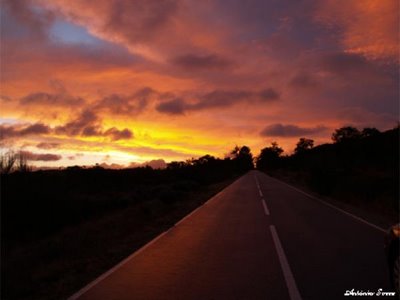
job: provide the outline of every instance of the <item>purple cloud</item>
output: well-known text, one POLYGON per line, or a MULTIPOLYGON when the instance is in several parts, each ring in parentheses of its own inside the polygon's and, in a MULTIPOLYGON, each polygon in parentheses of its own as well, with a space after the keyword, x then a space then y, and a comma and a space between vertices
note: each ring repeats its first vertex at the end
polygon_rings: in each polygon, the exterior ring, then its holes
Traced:
POLYGON ((0 139, 2 140, 15 137, 19 137, 31 135, 39 135, 48 134, 51 132, 51 128, 48 126, 44 124, 40 123, 36 123, 36 124, 21 126, 22 125, 0 125, 0 139))
POLYGON ((34 153, 29 151, 21 151, 21 153, 27 160, 36 161, 57 161, 62 159, 62 157, 63 156, 54 154, 48 153, 42 154, 38 153, 34 153))
POLYGON ((181 55, 176 57, 171 60, 171 63, 179 67, 189 70, 224 70, 232 67, 233 63, 231 60, 224 58, 216 54, 202 55, 190 54, 181 55))
POLYGON ((288 124, 288 125, 277 123, 278 124, 273 124, 266 127, 262 130, 260 134, 263 136, 272 137, 297 137, 307 135, 313 135, 325 132, 328 128, 324 126, 320 126, 307 128, 308 127, 302 127, 295 125, 288 124))

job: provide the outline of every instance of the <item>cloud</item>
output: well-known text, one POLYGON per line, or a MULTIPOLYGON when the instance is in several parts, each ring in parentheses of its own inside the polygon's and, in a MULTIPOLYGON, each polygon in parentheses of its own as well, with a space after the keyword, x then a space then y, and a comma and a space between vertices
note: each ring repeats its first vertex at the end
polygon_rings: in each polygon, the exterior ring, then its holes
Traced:
POLYGON ((120 164, 114 163, 109 164, 104 162, 100 164, 99 165, 99 166, 105 169, 113 169, 115 170, 122 169, 126 166, 120 164))
POLYGON ((103 0, 96 1, 96 4, 85 0, 65 1, 60 0, 56 1, 49 1, 45 0, 41 2, 55 13, 61 14, 69 20, 75 23, 87 27, 90 33, 103 39, 122 44, 135 53, 139 53, 143 55, 151 56, 151 51, 146 45, 152 42, 171 38, 168 33, 175 27, 174 19, 180 7, 181 0, 168 0, 164 1, 152 0, 145 1, 137 0, 128 1, 110 0, 103 0))
POLYGON ((133 132, 130 130, 126 128, 122 130, 118 130, 117 128, 113 127, 104 132, 103 135, 111 137, 111 140, 114 141, 125 139, 130 139, 134 137, 133 132))
POLYGON ((148 166, 154 169, 162 169, 166 168, 167 164, 166 163, 163 159, 156 159, 154 160, 153 160, 143 163, 143 165, 148 166))
POLYGON ((57 126, 54 131, 58 134, 77 135, 81 134, 86 131, 85 135, 97 135, 95 134, 90 134, 97 130, 95 124, 99 122, 98 118, 92 111, 88 110, 84 110, 78 117, 78 118, 62 126, 57 126))
POLYGON ((262 101, 278 100, 280 98, 280 94, 275 90, 271 88, 266 88, 268 89, 261 90, 258 94, 258 95, 262 101))
POLYGON ((201 55, 193 54, 184 54, 186 55, 175 56, 171 61, 171 63, 179 67, 189 70, 224 70, 228 69, 233 66, 233 62, 216 54, 201 55))
POLYGON ((300 127, 296 125, 292 125, 290 124, 286 125, 278 123, 277 124, 273 124, 266 127, 262 130, 260 134, 263 136, 274 137, 297 137, 305 135, 313 135, 325 132, 328 128, 324 126, 320 126, 308 128, 304 127, 300 127))
POLYGON ((142 111, 146 108, 151 97, 156 94, 156 91, 148 87, 145 87, 128 96, 116 94, 112 94, 105 97, 98 101, 94 106, 94 110, 101 110, 108 111, 114 114, 121 115, 129 115, 136 114, 142 111))
POLYGON ((321 62, 322 68, 333 73, 342 74, 349 74, 369 72, 371 67, 368 61, 362 56, 358 54, 342 53, 339 52, 337 53, 328 54, 322 57, 321 62))
POLYGON ((13 101, 12 100, 12 98, 6 95, 0 95, 0 101, 7 102, 13 101))
POLYGON ((337 118, 341 120, 346 124, 354 124, 360 127, 368 127, 389 128, 394 126, 398 121, 398 116, 386 113, 379 113, 367 110, 360 107, 346 107, 337 112, 337 118))
POLYGON ((82 153, 76 153, 75 155, 71 155, 67 156, 67 159, 70 160, 74 160, 80 157, 82 157, 85 155, 82 153))
POLYGON ((311 89, 316 88, 319 84, 317 80, 310 74, 306 72, 302 71, 293 76, 289 82, 289 84, 295 88, 307 89, 311 89))
POLYGON ((57 161, 62 159, 62 157, 63 156, 59 155, 48 153, 43 154, 39 153, 35 153, 28 151, 21 151, 21 153, 27 160, 36 161, 57 161))
POLYGON ((200 97, 200 100, 196 103, 190 106, 189 109, 194 110, 198 110, 207 108, 226 107, 234 105, 242 102, 245 103, 252 103, 250 104, 259 103, 273 101, 279 99, 279 93, 273 89, 269 88, 256 92, 245 90, 236 90, 232 91, 220 90, 215 90, 200 97))
POLYGON ((47 149, 45 150, 57 148, 61 145, 58 143, 52 143, 42 142, 38 144, 37 143, 36 148, 43 149, 47 149))
POLYGON ((134 137, 133 132, 127 128, 120 130, 114 127, 104 130, 101 124, 101 121, 96 114, 89 110, 84 110, 76 119, 69 122, 62 126, 57 126, 55 129, 56 134, 63 134, 71 136, 79 135, 88 137, 99 136, 109 137, 113 141, 125 139, 130 139, 134 137))
POLYGON ((177 98, 172 100, 166 101, 161 103, 156 106, 156 110, 162 113, 164 113, 172 115, 182 115, 188 107, 184 100, 180 98, 177 98))
POLYGON ((50 128, 48 126, 41 123, 35 123, 37 124, 30 125, 24 128, 19 131, 19 135, 23 136, 24 135, 42 134, 46 134, 50 132, 50 128))
POLYGON ((398 48, 398 41, 399 3, 397 0, 387 0, 383 1, 367 0, 363 1, 353 0, 327 0, 318 2, 314 18, 318 22, 335 31, 342 46, 346 52, 360 54, 369 59, 381 59, 393 61, 399 63, 398 48))
POLYGON ((199 101, 191 106, 190 109, 195 110, 199 110, 207 108, 224 107, 230 106, 241 101, 251 101, 254 99, 250 99, 255 95, 252 92, 244 90, 235 91, 215 90, 200 97, 199 101))
POLYGON ((47 106, 45 105, 65 107, 78 106, 84 104, 85 100, 79 97, 74 97, 70 95, 65 93, 61 94, 54 94, 42 92, 36 92, 27 95, 20 99, 20 105, 40 105, 47 106))
POLYGON ((8 12, 3 15, 2 13, 2 24, 1 33, 7 35, 13 32, 12 28, 15 28, 16 22, 24 25, 24 30, 20 30, 16 31, 18 35, 31 39, 44 39, 47 34, 49 26, 54 20, 54 15, 51 11, 36 9, 30 0, 1 0, 2 7, 8 12), (10 18, 9 15, 13 15, 14 19, 10 18))
POLYGON ((92 136, 98 136, 102 135, 101 131, 101 127, 98 125, 90 125, 83 128, 81 133, 79 133, 83 136, 91 137, 92 136))
POLYGON ((245 90, 216 90, 199 96, 195 102, 190 102, 186 101, 181 98, 175 98, 171 100, 165 101, 157 105, 156 109, 160 112, 175 115, 181 115, 188 111, 195 111, 207 109, 224 108, 232 106, 241 103, 253 104, 270 102, 278 100, 280 96, 278 92, 271 88, 268 88, 257 92, 245 90))
POLYGON ((37 124, 27 125, 19 125, 21 124, 13 125, 0 125, 0 139, 2 140, 15 137, 19 137, 31 135, 39 135, 48 134, 51 132, 51 128, 48 126, 44 124, 40 123, 35 123, 37 124))

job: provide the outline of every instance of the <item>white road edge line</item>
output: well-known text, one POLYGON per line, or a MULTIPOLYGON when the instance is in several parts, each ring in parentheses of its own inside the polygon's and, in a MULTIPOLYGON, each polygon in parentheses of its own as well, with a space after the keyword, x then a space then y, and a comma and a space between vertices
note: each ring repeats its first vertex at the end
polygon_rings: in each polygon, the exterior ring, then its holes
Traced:
POLYGON ((98 283, 106 278, 115 271, 121 267, 133 258, 139 254, 158 240, 166 234, 169 230, 167 230, 162 233, 146 244, 140 248, 132 254, 110 269, 101 275, 84 287, 74 294, 67 299, 69 300, 76 300, 98 283))
POLYGON ((291 300, 300 300, 302 299, 298 289, 293 275, 286 257, 282 246, 280 241, 276 230, 274 225, 270 225, 270 229, 275 246, 281 266, 288 290, 289 294, 291 300))
POLYGON ((310 198, 318 201, 323 204, 341 212, 369 226, 374 228, 375 229, 385 233, 388 231, 384 229, 365 220, 342 209, 335 206, 309 194, 301 190, 273 177, 269 177, 295 190, 301 193, 310 198))
POLYGON ((176 223, 175 223, 174 227, 177 226, 184 221, 190 217, 200 209, 205 204, 202 204, 202 205, 198 207, 194 210, 179 221, 176 223))
POLYGON ((268 217, 270 214, 269 210, 264 199, 261 200, 264 210, 265 213, 268 217))

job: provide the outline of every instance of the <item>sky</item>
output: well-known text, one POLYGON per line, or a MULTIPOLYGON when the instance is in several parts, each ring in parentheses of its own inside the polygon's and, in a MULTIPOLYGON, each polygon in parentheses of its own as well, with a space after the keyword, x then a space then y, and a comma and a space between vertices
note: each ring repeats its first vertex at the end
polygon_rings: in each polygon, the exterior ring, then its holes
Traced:
POLYGON ((162 165, 164 161, 184 160, 208 154, 223 158, 236 145, 249 145, 254 155, 274 141, 284 148, 286 155, 291 153, 300 137, 312 138, 316 144, 331 142, 331 135, 335 128, 352 125, 359 128, 370 127, 386 130, 395 127, 399 120, 399 4, 397 0, 246 0, 73 0, 1 0, 0 17, 1 24, 0 65, 0 143, 2 150, 24 151, 32 165, 51 167, 100 164, 112 166, 162 165))

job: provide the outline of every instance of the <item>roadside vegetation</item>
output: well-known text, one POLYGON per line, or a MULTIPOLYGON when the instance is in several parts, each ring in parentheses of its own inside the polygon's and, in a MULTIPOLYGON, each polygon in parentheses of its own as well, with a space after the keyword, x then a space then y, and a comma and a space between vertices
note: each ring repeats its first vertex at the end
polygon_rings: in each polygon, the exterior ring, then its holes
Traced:
POLYGON ((314 147, 314 141, 305 137, 300 138, 292 155, 283 155, 283 151, 276 142, 263 149, 256 160, 257 168, 271 175, 298 186, 302 186, 318 195, 356 206, 369 211, 385 215, 394 221, 398 220, 399 208, 399 127, 387 131, 381 132, 374 128, 365 128, 361 131, 353 127, 343 127, 333 131, 331 144, 325 144, 314 147))

